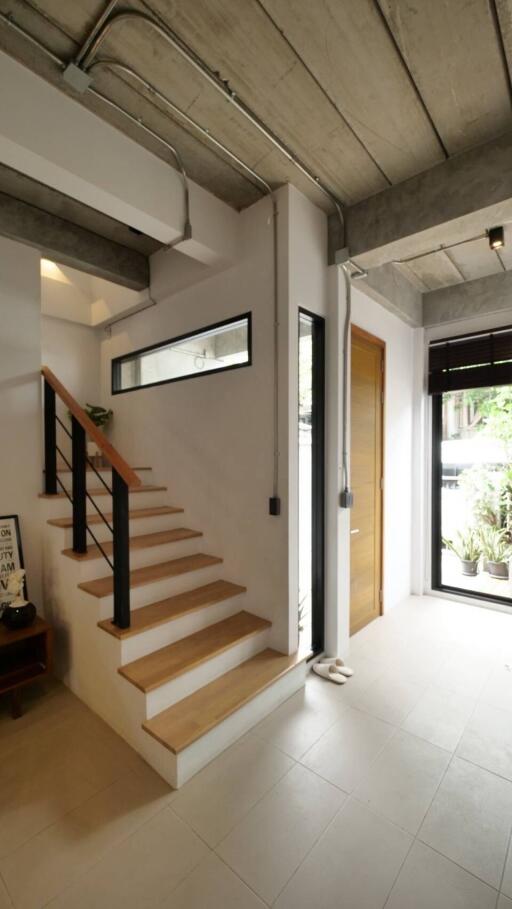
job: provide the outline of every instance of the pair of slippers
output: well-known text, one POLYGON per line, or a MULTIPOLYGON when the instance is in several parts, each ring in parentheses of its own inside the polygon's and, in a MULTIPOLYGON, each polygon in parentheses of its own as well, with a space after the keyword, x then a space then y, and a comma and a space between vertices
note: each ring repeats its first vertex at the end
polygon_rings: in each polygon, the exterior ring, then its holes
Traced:
POLYGON ((345 665, 341 658, 325 657, 313 665, 313 670, 316 674, 337 684, 345 684, 348 678, 354 674, 353 670, 345 665))

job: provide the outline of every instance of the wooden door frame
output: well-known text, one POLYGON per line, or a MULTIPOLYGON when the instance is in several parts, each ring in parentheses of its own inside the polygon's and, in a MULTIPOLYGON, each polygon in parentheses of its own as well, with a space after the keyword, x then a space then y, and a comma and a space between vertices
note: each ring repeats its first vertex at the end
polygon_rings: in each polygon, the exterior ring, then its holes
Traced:
POLYGON ((381 426, 380 452, 382 480, 380 494, 381 505, 380 512, 380 587, 381 595, 379 599, 379 616, 382 616, 384 612, 384 516, 385 494, 385 433, 386 401, 386 342, 382 339, 351 322, 351 343, 353 337, 359 338, 373 344, 381 349, 382 377, 381 426))

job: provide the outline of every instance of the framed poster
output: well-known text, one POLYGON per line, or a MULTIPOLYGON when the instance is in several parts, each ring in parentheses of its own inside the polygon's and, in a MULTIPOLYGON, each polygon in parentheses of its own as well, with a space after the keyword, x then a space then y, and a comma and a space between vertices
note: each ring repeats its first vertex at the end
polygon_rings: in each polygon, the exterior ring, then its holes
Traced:
POLYGON ((18 515, 11 515, 9 516, 0 516, 0 609, 13 599, 13 595, 7 593, 7 585, 9 576, 13 571, 24 568, 23 556, 18 515))

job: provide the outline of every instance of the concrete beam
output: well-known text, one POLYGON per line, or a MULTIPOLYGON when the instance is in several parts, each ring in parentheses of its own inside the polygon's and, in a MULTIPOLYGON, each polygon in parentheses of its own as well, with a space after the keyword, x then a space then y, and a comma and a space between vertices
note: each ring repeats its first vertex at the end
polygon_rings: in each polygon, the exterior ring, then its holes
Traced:
MULTIPOLYGON (((6 90, 0 94, 0 162, 158 240, 165 245, 180 238, 183 233, 185 218, 184 190, 181 175, 169 164, 157 157, 13 59, 0 52, 0 83, 6 90)), ((208 265, 235 260, 238 247, 239 213, 193 182, 189 180, 192 230, 192 238, 177 247, 185 254, 208 265)))
POLYGON ((508 271, 479 278, 474 280, 433 291, 423 296, 423 323, 426 328, 441 324, 453 322, 468 318, 508 312, 512 323, 512 272, 508 271))
POLYGON ((418 175, 346 209, 346 239, 352 257, 365 268, 373 267, 478 235, 487 228, 512 219, 512 131, 499 138, 449 159, 418 175))
POLYGON ((149 261, 144 255, 99 236, 80 227, 3 193, 0 193, 0 234, 38 249, 42 256, 135 290, 142 290, 149 285, 149 261))
POLYGON ((414 327, 422 326, 423 315, 422 300, 422 293, 409 281, 403 276, 398 267, 391 264, 387 264, 371 270, 365 278, 358 279, 354 286, 362 290, 370 297, 408 324, 414 327))

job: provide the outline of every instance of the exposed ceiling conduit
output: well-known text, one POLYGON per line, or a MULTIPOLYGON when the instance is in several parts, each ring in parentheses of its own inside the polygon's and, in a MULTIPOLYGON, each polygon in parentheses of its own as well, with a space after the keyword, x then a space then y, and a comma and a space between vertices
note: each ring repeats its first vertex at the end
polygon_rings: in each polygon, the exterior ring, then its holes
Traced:
POLYGON ((344 225, 344 221, 341 203, 337 198, 288 147, 244 102, 239 99, 235 91, 230 88, 227 82, 223 80, 170 29, 151 16, 137 11, 130 11, 117 14, 102 24, 100 29, 94 28, 95 36, 81 64, 81 68, 88 71, 97 52, 116 24, 128 21, 137 21, 152 28, 177 51, 230 103, 260 132, 331 201, 337 212, 342 229, 344 225))
MULTIPOLYGON (((266 137, 296 167, 325 195, 330 199, 336 210, 343 236, 344 230, 344 219, 341 203, 277 136, 237 97, 235 92, 223 81, 172 32, 150 16, 135 12, 121 13, 106 21, 118 0, 111 0, 85 40, 75 59, 75 65, 92 75, 92 70, 101 66, 122 72, 139 82, 146 90, 205 137, 213 145, 220 150, 262 187, 272 200, 273 239, 274 329, 274 446, 273 501, 270 506, 271 513, 279 513, 280 506, 278 497, 279 475, 279 454, 278 443, 279 421, 279 402, 278 381, 279 367, 278 274, 277 203, 271 186, 259 175, 206 129, 191 118, 132 68, 118 61, 110 60, 93 61, 94 56, 114 24, 127 19, 139 19, 154 28, 167 41, 266 137)), ((94 96, 120 113, 170 150, 176 160, 184 182, 186 219, 183 237, 173 242, 172 246, 191 236, 190 229, 188 183, 184 167, 178 152, 172 145, 119 105, 89 85, 86 89, 94 96)), ((345 320, 343 362, 344 386, 343 431, 345 459, 344 463, 345 489, 349 488, 348 463, 346 455, 348 431, 348 366, 350 333, 350 274, 343 268, 347 287, 347 306, 345 320)), ((64 70, 67 64, 16 23, 12 17, 0 13, 0 19, 40 49, 64 70)))

